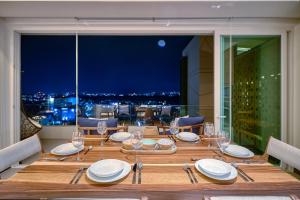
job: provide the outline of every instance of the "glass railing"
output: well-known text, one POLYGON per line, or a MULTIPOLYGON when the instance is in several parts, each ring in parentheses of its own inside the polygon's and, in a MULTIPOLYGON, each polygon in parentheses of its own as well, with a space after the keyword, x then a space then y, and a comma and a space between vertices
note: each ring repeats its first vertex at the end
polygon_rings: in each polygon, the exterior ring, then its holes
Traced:
MULTIPOLYGON (((136 104, 132 103, 124 104, 119 103, 103 104, 96 104, 91 101, 89 102, 79 102, 78 118, 95 118, 99 119, 116 118, 120 124, 134 124, 138 120, 150 120, 157 124, 158 123, 169 123, 177 117, 191 116, 190 117, 203 115, 203 112, 201 115, 201 107, 198 105, 176 105, 172 104, 168 105, 154 104, 136 104)), ((76 108, 74 96, 69 98, 56 98, 55 101, 49 100, 43 102, 29 103, 23 103, 24 109, 27 115, 45 126, 74 125, 76 122, 76 108)), ((213 113, 213 109, 209 112, 213 113)))

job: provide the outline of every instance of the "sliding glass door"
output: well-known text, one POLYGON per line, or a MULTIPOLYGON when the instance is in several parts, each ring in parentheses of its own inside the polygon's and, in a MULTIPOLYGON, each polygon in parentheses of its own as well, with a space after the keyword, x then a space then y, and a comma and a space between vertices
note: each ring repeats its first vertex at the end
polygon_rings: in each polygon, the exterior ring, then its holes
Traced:
POLYGON ((257 152, 263 152, 270 136, 280 138, 281 134, 281 36, 241 36, 237 35, 229 36, 225 35, 221 37, 221 84, 220 89, 221 101, 221 114, 220 127, 225 131, 231 131, 234 142, 250 148, 257 152))

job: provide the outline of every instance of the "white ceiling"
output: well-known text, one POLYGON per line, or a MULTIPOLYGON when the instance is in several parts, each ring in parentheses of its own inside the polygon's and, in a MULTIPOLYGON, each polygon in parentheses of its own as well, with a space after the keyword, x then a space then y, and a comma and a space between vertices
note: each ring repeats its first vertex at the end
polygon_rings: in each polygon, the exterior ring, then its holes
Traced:
POLYGON ((126 1, 122 0, 115 0, 111 1, 107 0, 99 1, 66 1, 32 1, 28 2, 24 1, 0 1, 0 17, 28 17, 51 18, 71 18, 75 17, 84 18, 139 18, 145 17, 150 18, 205 18, 240 17, 246 18, 257 17, 263 17, 296 18, 300 18, 300 1, 251 1, 253 2, 245 1, 220 1, 184 0, 180 1, 176 0, 171 1, 169 0, 162 1, 156 0, 139 0, 126 1), (211 8, 215 5, 220 5, 222 8, 211 8))

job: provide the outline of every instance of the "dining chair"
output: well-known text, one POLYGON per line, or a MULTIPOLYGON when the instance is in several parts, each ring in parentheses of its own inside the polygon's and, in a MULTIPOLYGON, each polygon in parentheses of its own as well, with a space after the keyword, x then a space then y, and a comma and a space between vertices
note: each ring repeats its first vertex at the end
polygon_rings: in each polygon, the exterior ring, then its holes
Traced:
POLYGON ((270 195, 249 195, 245 196, 241 195, 236 195, 238 196, 215 196, 205 197, 202 199, 207 200, 299 200, 299 198, 295 195, 284 195, 280 196, 270 195))
POLYGON ((123 129, 124 129, 125 132, 126 127, 118 127, 118 119, 114 118, 105 119, 91 118, 79 118, 78 120, 79 130, 83 130, 84 132, 84 134, 91 135, 97 135, 97 126, 99 121, 106 121, 107 129, 107 133, 110 134, 114 133, 123 129))
POLYGON ((37 134, 34 135, 26 139, 9 146, 1 150, 0 151, 0 179, 4 177, 7 178, 9 177, 15 173, 24 166, 27 166, 25 165, 20 165, 12 166, 21 162, 24 164, 28 162, 33 160, 29 158, 38 154, 42 151, 42 148, 40 140, 37 134), (28 161, 26 162, 22 162, 26 160, 28 161))
POLYGON ((283 142, 271 136, 268 142, 268 144, 266 150, 264 154, 265 159, 268 159, 269 156, 271 156, 277 159, 290 166, 291 167, 295 168, 298 170, 300 170, 300 149, 297 148, 293 146, 283 142))
MULTIPOLYGON (((185 131, 192 132, 196 134, 201 135, 203 134, 203 125, 205 118, 204 116, 199 116, 197 117, 183 117, 177 118, 176 117, 179 130, 179 132, 183 132, 185 131)), ((161 134, 167 135, 170 134, 170 126, 162 125, 158 127, 160 128, 158 129, 162 130, 161 134)))

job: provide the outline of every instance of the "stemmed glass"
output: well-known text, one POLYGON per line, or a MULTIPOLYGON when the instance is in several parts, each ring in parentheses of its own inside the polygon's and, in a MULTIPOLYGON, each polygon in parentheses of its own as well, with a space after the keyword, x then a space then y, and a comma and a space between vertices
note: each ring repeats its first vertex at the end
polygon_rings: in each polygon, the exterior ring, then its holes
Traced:
POLYGON ((80 159, 79 155, 80 149, 84 144, 84 138, 82 133, 78 131, 74 131, 72 135, 72 143, 74 147, 78 149, 78 151, 77 158, 74 160, 79 161, 83 160, 84 159, 80 159))
POLYGON ((133 148, 134 148, 136 153, 135 156, 135 163, 137 163, 137 150, 141 148, 143 143, 142 138, 143 140, 143 135, 142 131, 138 130, 134 130, 136 131, 133 131, 132 136, 132 142, 133 148))
POLYGON ((104 142, 102 138, 107 129, 107 126, 106 121, 101 120, 103 121, 99 121, 97 125, 97 131, 99 135, 100 133, 101 139, 101 144, 99 145, 103 146, 104 144, 104 142))
POLYGON ((172 135, 175 135, 179 133, 179 128, 177 123, 174 119, 174 121, 171 121, 170 126, 170 131, 172 135))
POLYGON ((208 147, 211 147, 211 142, 210 137, 214 135, 215 130, 214 128, 214 124, 210 122, 206 122, 204 125, 204 134, 208 136, 209 140, 209 144, 208 147))
POLYGON ((222 131, 220 130, 218 134, 217 143, 218 146, 221 152, 225 152, 223 151, 230 145, 231 141, 231 136, 230 132, 222 131))

